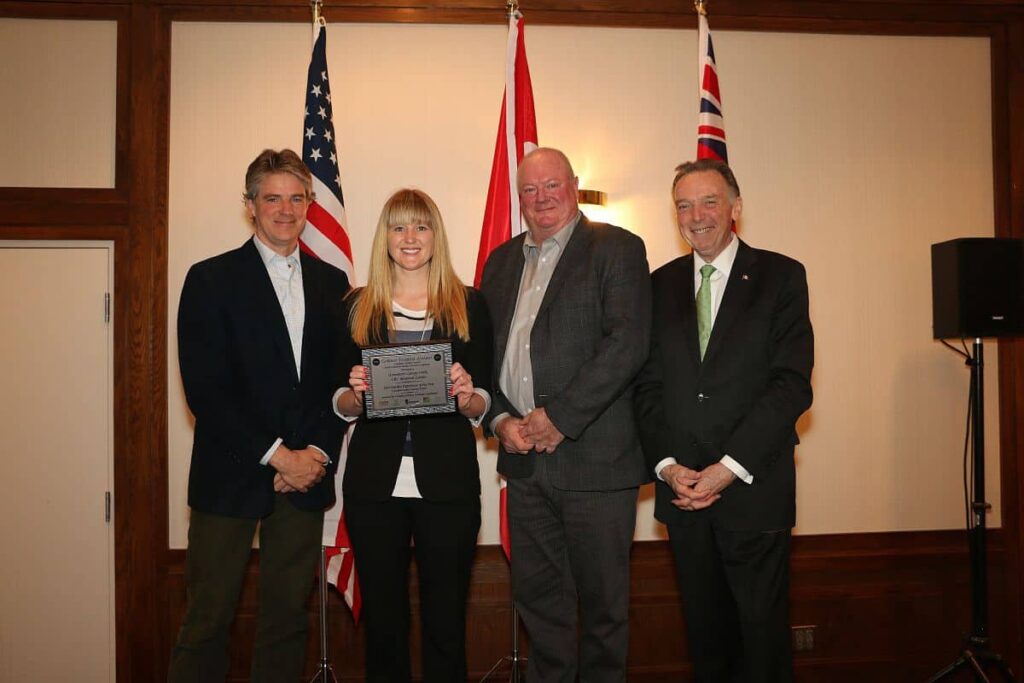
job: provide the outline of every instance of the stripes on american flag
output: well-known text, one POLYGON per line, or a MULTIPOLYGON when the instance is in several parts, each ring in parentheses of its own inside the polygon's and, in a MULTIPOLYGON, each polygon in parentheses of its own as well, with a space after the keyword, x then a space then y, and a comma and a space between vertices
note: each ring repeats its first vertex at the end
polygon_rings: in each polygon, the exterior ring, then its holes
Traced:
MULTIPOLYGON (((326 25, 321 21, 315 25, 314 44, 308 71, 305 102, 302 156, 313 177, 313 188, 317 198, 308 209, 306 225, 299 241, 304 251, 339 268, 347 274, 350 284, 355 282, 350 241, 345 227, 347 222, 342 191, 332 114, 332 106, 326 54, 326 25)), ((345 436, 335 480, 336 504, 325 512, 322 543, 326 548, 327 580, 342 593, 352 612, 354 620, 358 622, 361 604, 354 559, 343 513, 342 483, 351 432, 350 428, 345 436)))
POLYGON ((347 220, 343 197, 332 115, 333 111, 326 55, 326 25, 318 25, 308 71, 303 132, 302 157, 312 174, 316 198, 308 210, 306 225, 300 240, 302 248, 307 252, 337 267, 346 273, 350 282, 355 282, 351 247, 346 228, 347 220))
POLYGON ((728 162, 721 98, 713 45, 706 15, 702 6, 698 9, 699 25, 699 71, 698 80, 700 100, 697 141, 697 159, 710 158, 728 162))
POLYGON ((342 485, 350 438, 354 427, 350 427, 346 433, 341 451, 338 470, 335 476, 336 504, 324 513, 322 546, 324 544, 327 567, 327 581, 341 592, 352 613, 354 621, 358 623, 361 610, 361 600, 353 552, 344 519, 343 508, 342 485))

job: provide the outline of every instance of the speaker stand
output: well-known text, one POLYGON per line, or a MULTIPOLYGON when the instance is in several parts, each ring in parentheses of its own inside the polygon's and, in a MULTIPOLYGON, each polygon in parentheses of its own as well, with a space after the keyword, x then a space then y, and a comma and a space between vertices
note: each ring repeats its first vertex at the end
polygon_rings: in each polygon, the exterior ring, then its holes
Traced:
POLYGON ((990 506, 985 499, 984 416, 983 373, 983 347, 981 338, 975 338, 973 345, 973 356, 967 359, 971 369, 970 424, 972 440, 972 457, 974 468, 972 501, 970 507, 973 524, 968 526, 972 615, 971 633, 966 637, 960 654, 953 662, 929 679, 929 683, 935 683, 948 679, 961 669, 969 669, 978 683, 991 683, 986 671, 991 667, 1000 673, 1004 681, 1015 683, 1016 679, 1004 659, 990 649, 990 638, 988 632, 988 594, 986 540, 986 514, 990 506))

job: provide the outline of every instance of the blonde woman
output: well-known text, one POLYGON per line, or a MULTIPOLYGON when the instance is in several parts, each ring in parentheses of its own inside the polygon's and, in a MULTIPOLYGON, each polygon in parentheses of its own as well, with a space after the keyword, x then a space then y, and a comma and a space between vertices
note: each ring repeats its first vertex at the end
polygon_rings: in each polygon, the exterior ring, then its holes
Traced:
POLYGON ((470 572, 480 523, 479 476, 473 427, 488 409, 492 356, 492 334, 489 316, 481 294, 461 283, 452 268, 444 225, 437 206, 427 194, 415 189, 402 189, 390 197, 382 209, 372 245, 368 284, 347 296, 349 326, 355 345, 345 349, 342 368, 349 368, 348 383, 335 394, 335 409, 344 419, 356 420, 343 484, 346 520, 357 564, 367 636, 367 681, 405 682, 410 680, 408 570, 412 551, 418 568, 424 682, 465 681, 465 611, 470 572), (452 383, 458 411, 453 414, 367 420, 362 417, 367 379, 358 348, 396 342, 425 342, 432 339, 451 339, 453 350, 452 383))

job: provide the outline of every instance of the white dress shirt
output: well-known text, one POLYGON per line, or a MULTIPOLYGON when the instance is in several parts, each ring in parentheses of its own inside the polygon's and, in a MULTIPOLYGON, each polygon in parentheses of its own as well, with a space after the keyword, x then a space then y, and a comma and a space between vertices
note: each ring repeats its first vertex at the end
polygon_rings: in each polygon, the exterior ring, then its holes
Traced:
MULTIPOLYGON (((254 235, 252 239, 262 259, 274 289, 285 320, 293 355, 297 376, 301 377, 301 363, 302 339, 305 315, 305 307, 301 265, 298 246, 289 255, 283 256, 273 250, 254 235)), ((266 466, 276 450, 284 441, 279 436, 262 457, 260 463, 266 466)), ((330 463, 330 458, 319 446, 308 444, 325 455, 330 463)))
MULTIPOLYGON (((717 316, 738 250, 739 240, 734 235, 729 243, 717 257, 710 263, 715 269, 709 279, 712 301, 712 329, 717 316)), ((747 484, 753 483, 753 476, 737 461, 726 454, 721 458, 720 462, 735 474, 737 478, 747 484)), ((707 264, 695 251, 693 262, 694 270, 694 289, 695 297, 702 280, 700 268, 707 264)), ((654 469, 658 478, 662 480, 661 473, 666 466, 679 463, 672 457, 667 457, 658 462, 654 469)))

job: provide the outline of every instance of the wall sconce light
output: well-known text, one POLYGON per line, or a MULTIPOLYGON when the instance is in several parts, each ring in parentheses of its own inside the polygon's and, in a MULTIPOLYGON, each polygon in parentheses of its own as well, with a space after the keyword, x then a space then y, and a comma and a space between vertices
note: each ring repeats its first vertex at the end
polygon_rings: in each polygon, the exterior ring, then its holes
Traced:
POLYGON ((578 200, 580 204, 588 205, 603 206, 607 205, 607 196, 605 192, 597 190, 583 189, 578 189, 578 200))

